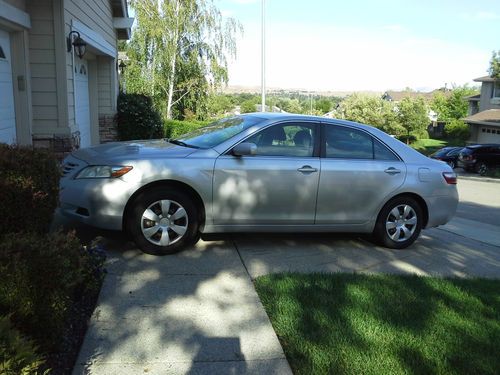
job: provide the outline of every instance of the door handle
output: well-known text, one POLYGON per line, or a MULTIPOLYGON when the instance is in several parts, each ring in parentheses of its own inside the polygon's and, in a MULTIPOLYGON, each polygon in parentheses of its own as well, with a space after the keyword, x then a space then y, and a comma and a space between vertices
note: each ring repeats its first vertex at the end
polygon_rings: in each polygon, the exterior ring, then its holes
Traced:
POLYGON ((308 165, 306 165, 302 167, 297 169, 300 172, 304 173, 308 173, 317 172, 317 168, 314 168, 308 165))
POLYGON ((389 168, 384 170, 384 172, 388 174, 393 175, 401 173, 401 170, 397 169, 393 167, 391 167, 389 168))

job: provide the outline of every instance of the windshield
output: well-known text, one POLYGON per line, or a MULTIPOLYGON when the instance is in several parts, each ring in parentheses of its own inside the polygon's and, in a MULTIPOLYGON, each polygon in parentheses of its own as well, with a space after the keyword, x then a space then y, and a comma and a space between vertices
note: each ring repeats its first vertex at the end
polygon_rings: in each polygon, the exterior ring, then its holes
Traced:
POLYGON ((252 126, 262 121, 263 119, 256 117, 245 117, 237 116, 219 120, 205 127, 200 128, 181 136, 176 139, 171 141, 172 143, 183 144, 188 147, 192 147, 205 149, 215 147, 252 126))

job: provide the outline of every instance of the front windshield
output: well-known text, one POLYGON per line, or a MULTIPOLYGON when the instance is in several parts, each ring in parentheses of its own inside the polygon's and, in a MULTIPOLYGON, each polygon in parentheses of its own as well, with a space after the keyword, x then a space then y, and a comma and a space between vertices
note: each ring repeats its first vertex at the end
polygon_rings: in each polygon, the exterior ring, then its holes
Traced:
POLYGON ((215 147, 252 126, 262 121, 263 119, 257 117, 237 116, 219 120, 205 127, 200 128, 186 134, 182 135, 175 140, 183 143, 190 147, 193 147, 205 149, 215 147))

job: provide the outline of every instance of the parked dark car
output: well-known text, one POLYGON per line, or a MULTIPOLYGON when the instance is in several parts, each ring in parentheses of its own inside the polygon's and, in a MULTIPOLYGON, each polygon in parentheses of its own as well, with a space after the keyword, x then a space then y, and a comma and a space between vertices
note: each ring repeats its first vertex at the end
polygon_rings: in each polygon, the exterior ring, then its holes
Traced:
POLYGON ((473 145, 463 148, 459 155, 458 162, 458 166, 463 168, 468 171, 473 171, 482 175, 483 175, 490 169, 500 166, 500 144, 481 144, 479 145, 473 145))
POLYGON ((430 158, 443 161, 445 162, 453 169, 457 167, 457 162, 459 154, 463 147, 445 147, 443 148, 438 150, 432 154, 431 153, 430 158))

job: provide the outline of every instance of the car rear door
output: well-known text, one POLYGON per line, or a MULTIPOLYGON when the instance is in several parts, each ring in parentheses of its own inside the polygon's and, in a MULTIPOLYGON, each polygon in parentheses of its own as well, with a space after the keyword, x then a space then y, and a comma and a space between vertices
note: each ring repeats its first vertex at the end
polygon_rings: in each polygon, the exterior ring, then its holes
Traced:
POLYGON ((403 161, 385 145, 367 132, 348 126, 324 123, 322 127, 321 173, 318 194, 317 210, 315 224, 360 224, 375 218, 381 203, 394 191, 403 184, 406 174, 406 167, 403 161))
POLYGON ((213 190, 214 197, 213 214, 215 225, 257 225, 314 224, 316 201, 320 171, 318 122, 287 122, 269 126, 244 141, 257 144, 256 155, 246 156, 234 156, 230 151, 219 157, 215 162, 213 190))

